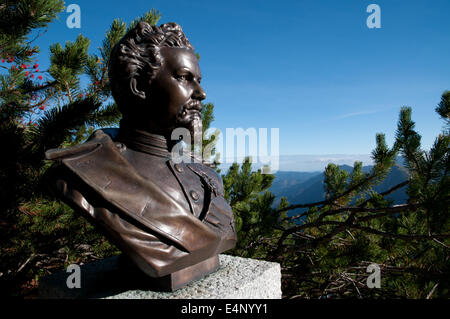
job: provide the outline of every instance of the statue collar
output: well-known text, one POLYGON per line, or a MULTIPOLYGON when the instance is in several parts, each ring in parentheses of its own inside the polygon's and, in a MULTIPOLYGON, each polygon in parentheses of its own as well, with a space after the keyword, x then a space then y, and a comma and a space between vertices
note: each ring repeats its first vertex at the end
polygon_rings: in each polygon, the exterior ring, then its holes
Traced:
POLYGON ((116 141, 122 142, 129 148, 136 151, 145 153, 165 158, 170 159, 171 153, 169 152, 167 140, 164 136, 150 133, 140 130, 129 128, 125 126, 121 126, 116 141))

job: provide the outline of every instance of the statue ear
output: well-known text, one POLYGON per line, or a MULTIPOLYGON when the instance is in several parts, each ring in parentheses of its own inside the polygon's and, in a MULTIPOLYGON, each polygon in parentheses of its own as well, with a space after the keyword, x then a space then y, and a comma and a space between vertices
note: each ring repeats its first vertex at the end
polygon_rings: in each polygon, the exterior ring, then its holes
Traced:
POLYGON ((146 97, 146 96, 145 92, 138 89, 137 86, 137 80, 134 78, 133 77, 130 81, 130 87, 132 94, 136 96, 142 98, 140 99, 145 99, 146 97))

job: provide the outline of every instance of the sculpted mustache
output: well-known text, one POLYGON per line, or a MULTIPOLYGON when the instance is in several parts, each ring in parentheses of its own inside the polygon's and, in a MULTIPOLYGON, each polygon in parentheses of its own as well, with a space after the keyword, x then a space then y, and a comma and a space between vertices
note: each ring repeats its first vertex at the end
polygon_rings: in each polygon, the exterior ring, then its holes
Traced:
POLYGON ((188 111, 190 113, 201 113, 202 107, 201 103, 199 102, 189 102, 180 110, 179 115, 183 116, 187 115, 188 111))
POLYGON ((188 103, 187 104, 185 108, 188 110, 190 110, 194 109, 198 111, 201 111, 202 107, 202 106, 201 102, 197 101, 192 101, 188 103))

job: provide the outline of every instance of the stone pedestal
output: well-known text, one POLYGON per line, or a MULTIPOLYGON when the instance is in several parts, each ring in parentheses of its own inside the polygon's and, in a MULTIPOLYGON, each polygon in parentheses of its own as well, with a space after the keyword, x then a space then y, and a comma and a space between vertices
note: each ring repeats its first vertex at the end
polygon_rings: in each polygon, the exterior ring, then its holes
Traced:
POLYGON ((225 255, 219 255, 220 266, 217 271, 207 276, 173 292, 165 292, 158 288, 147 278, 138 273, 136 268, 125 266, 119 257, 113 257, 81 266, 81 288, 67 288, 66 282, 70 273, 62 271, 41 279, 39 285, 39 298, 95 298, 118 299, 256 299, 281 299, 281 271, 279 263, 275 263, 225 255))

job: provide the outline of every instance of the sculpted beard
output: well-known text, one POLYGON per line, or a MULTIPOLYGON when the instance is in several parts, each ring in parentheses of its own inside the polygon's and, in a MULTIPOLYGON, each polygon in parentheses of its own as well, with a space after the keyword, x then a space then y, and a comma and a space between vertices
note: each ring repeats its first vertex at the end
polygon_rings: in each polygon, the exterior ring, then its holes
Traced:
POLYGON ((201 115, 202 106, 200 101, 190 101, 184 105, 180 110, 177 115, 176 120, 176 127, 184 127, 188 129, 191 134, 191 138, 194 138, 198 134, 202 134, 202 120, 201 122, 202 113, 201 115))

